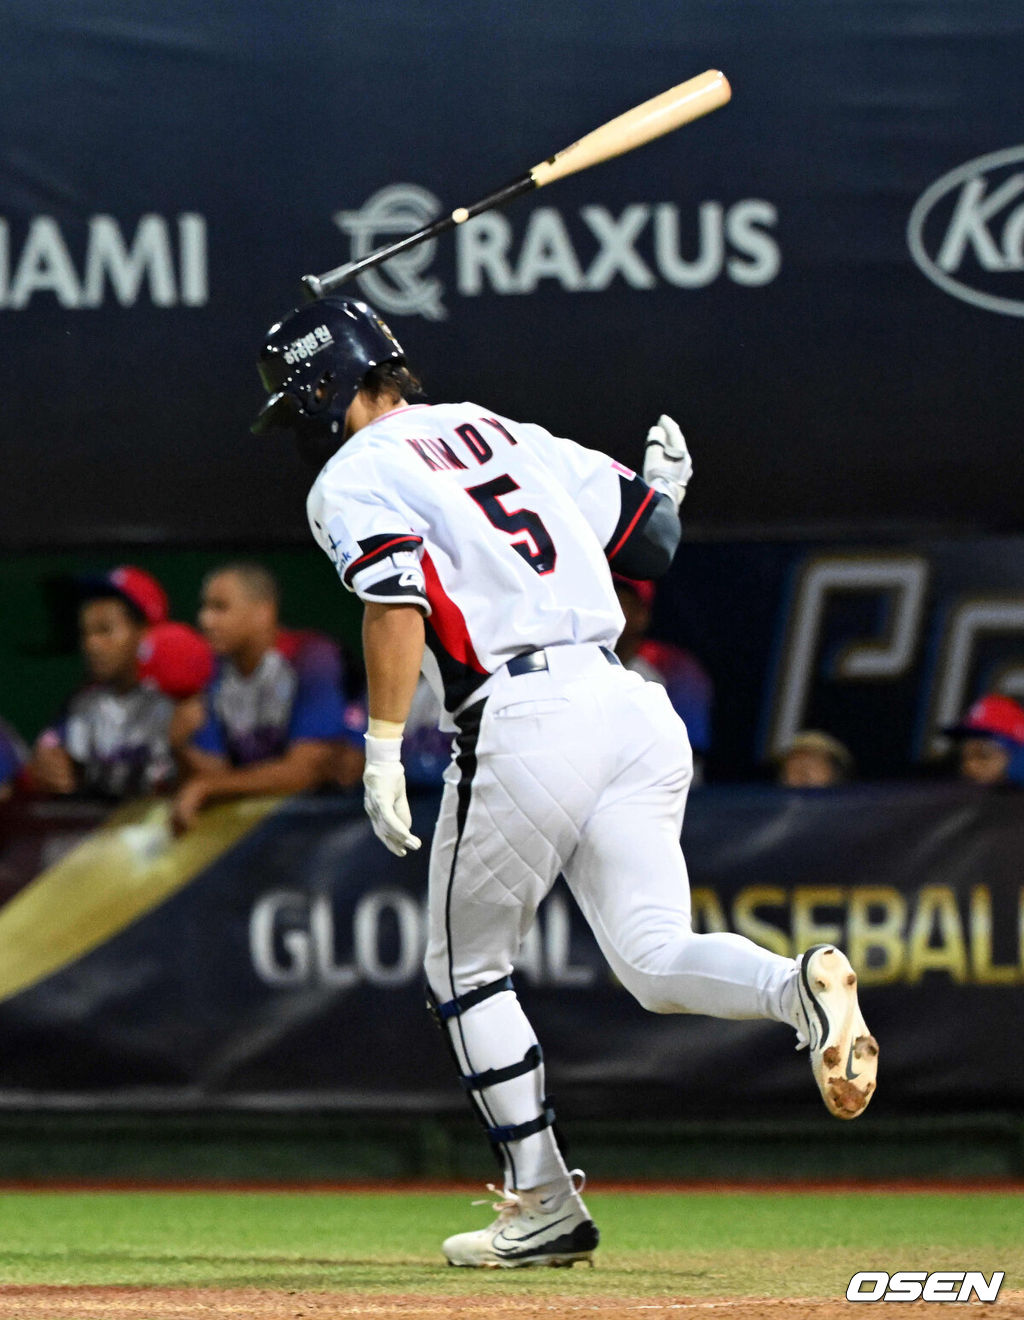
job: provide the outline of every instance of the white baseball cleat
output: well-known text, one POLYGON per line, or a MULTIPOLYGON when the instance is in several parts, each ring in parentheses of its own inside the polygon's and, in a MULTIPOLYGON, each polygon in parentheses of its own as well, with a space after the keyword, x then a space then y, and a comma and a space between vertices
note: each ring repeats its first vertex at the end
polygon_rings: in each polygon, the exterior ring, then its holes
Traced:
POLYGON ((806 950, 800 961, 798 984, 799 1001, 806 1024, 800 1031, 799 1048, 809 1047, 812 1071, 827 1108, 835 1116, 842 1119, 853 1119, 865 1109, 876 1087, 878 1044, 867 1028, 859 1008, 856 986, 857 976, 845 954, 831 945, 818 945, 806 950))
POLYGON ((486 1229, 454 1235, 443 1241, 442 1250, 451 1266, 485 1268, 512 1268, 536 1266, 572 1266, 578 1261, 592 1262, 593 1251, 598 1245, 599 1233, 579 1195, 584 1181, 582 1172, 573 1170, 573 1191, 555 1208, 548 1209, 536 1195, 512 1190, 501 1193, 491 1184, 488 1189, 503 1198, 493 1204, 498 1218, 486 1229))

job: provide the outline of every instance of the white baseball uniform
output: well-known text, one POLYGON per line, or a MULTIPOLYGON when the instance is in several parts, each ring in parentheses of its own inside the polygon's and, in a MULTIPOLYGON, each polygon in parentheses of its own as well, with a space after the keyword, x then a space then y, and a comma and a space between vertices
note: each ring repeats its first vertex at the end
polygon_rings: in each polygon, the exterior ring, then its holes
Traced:
POLYGON ((464 403, 396 408, 355 434, 323 469, 309 496, 308 511, 314 537, 335 563, 345 585, 366 601, 418 603, 428 615, 426 670, 457 736, 432 847, 427 977, 466 1087, 504 1164, 508 1187, 532 1188, 565 1174, 545 1096, 540 1048, 508 980, 525 933, 559 873, 563 874, 617 978, 651 1011, 795 1022, 797 964, 733 934, 693 934, 686 869, 679 840, 693 763, 687 735, 663 688, 621 668, 612 650, 623 624, 609 565, 624 568, 659 496, 633 473, 603 454, 464 403))

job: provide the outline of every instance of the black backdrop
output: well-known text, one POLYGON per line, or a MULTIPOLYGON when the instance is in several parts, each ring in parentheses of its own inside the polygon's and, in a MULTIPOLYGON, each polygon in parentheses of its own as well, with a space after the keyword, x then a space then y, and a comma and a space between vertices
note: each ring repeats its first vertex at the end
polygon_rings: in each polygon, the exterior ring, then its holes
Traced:
POLYGON ((735 87, 729 107, 636 153, 522 200, 472 234, 450 235, 375 286, 376 297, 438 397, 471 397, 635 460, 646 424, 667 409, 688 429, 698 470, 688 505, 692 527, 710 534, 922 523, 931 527, 1021 531, 1021 335, 1024 310, 1024 15, 1018 0, 778 0, 594 0, 565 8, 391 0, 297 6, 290 0, 7 0, 0 14, 0 444, 9 473, 0 494, 0 537, 7 546, 154 539, 183 543, 304 539, 305 475, 291 455, 246 433, 261 394, 253 363, 263 329, 299 299, 299 279, 446 207, 470 201, 622 110, 708 67, 722 67, 735 87))

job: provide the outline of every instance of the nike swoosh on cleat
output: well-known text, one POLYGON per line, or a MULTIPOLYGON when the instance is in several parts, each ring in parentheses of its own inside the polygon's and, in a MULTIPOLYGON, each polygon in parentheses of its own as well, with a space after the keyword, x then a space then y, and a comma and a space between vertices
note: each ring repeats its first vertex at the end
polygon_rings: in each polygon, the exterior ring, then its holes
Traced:
POLYGON ((817 1041, 811 1040, 810 1049, 815 1050, 826 1040, 829 1030, 829 1024, 827 1016, 815 997, 811 988, 807 968, 811 956, 822 949, 833 947, 818 945, 806 951, 801 961, 800 972, 801 979, 806 991, 806 995, 815 1011, 820 1025, 820 1033, 817 1041))
POLYGON ((845 1071, 847 1079, 852 1080, 861 1075, 853 1070, 854 1051, 856 1042, 852 1042, 850 1048, 845 1071))
POLYGON ((563 1218, 530 1233, 511 1239, 505 1239, 507 1249, 503 1243, 500 1247, 499 1242, 504 1233, 496 1235, 492 1243, 492 1248, 500 1253, 510 1254, 520 1245, 560 1224, 569 1222, 573 1216, 569 1215, 563 1218))

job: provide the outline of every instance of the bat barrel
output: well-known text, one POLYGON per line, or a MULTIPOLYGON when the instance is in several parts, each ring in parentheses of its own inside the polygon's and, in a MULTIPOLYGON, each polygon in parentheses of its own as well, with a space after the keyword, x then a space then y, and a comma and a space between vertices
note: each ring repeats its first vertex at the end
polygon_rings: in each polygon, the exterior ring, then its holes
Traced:
POLYGON ((534 167, 530 173, 540 187, 635 149, 690 122, 726 104, 731 97, 731 88, 724 74, 717 70, 708 70, 623 113, 534 167))

